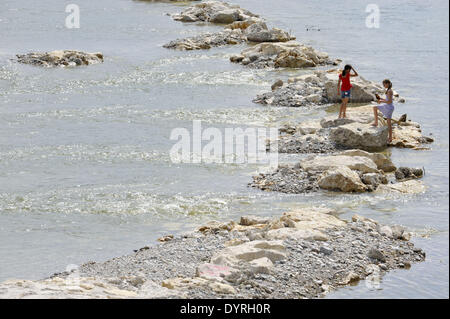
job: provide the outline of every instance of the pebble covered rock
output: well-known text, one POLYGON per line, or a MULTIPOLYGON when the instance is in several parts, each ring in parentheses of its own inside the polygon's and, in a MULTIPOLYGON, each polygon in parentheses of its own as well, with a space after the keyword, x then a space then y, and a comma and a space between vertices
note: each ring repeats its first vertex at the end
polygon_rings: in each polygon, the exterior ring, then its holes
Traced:
POLYGON ((307 157, 296 164, 281 165, 273 172, 257 174, 248 186, 267 191, 273 191, 291 194, 298 194, 314 192, 321 190, 335 191, 349 193, 371 192, 378 191, 388 193, 419 193, 424 191, 424 186, 418 181, 412 181, 408 179, 399 180, 395 178, 399 172, 389 158, 380 153, 371 153, 359 150, 349 150, 328 155, 307 157))
POLYGON ((309 46, 307 46, 295 41, 290 41, 284 42, 269 43, 265 42, 246 49, 241 52, 241 54, 230 57, 230 62, 239 63, 249 67, 261 69, 262 68, 302 68, 315 67, 321 65, 336 65, 340 63, 339 61, 333 61, 329 58, 328 53, 320 52, 309 46))
MULTIPOLYGON (((328 153, 348 149, 356 149, 372 151, 381 151, 389 146, 401 148, 424 149, 426 144, 431 144, 434 140, 430 137, 424 135, 419 124, 410 120, 398 121, 394 119, 393 130, 393 140, 391 144, 387 144, 387 128, 383 123, 376 129, 369 124, 373 122, 373 105, 365 105, 347 109, 347 119, 337 119, 336 116, 330 116, 314 120, 310 120, 299 123, 286 123, 279 128, 280 134, 278 140, 278 151, 281 153, 328 153)), ((379 118, 380 122, 385 120, 379 118)))
POLYGON ((356 215, 348 222, 335 218, 335 211, 323 208, 305 208, 285 213, 280 217, 263 218, 259 221, 252 217, 242 219, 255 221, 249 226, 233 222, 225 223, 216 222, 195 232, 176 237, 170 241, 139 249, 135 253, 100 263, 90 262, 81 266, 74 272, 57 273, 48 279, 38 281, 12 280, 0 284, 0 298, 193 298, 197 299, 212 298, 317 298, 346 285, 365 279, 367 283, 376 285, 387 271, 400 268, 409 268, 413 263, 425 260, 425 253, 408 241, 411 235, 404 227, 380 225, 375 221, 356 215))
POLYGON ((245 9, 240 8, 240 6, 220 1, 204 1, 206 2, 197 3, 178 14, 172 15, 172 18, 177 21, 186 22, 198 22, 198 21, 222 24, 230 24, 237 21, 257 20, 262 21, 259 16, 245 9))
POLYGON ((103 62, 103 53, 87 53, 78 51, 62 50, 57 51, 48 52, 40 53, 30 53, 22 55, 17 55, 17 61, 20 63, 46 67, 63 67, 80 66, 94 64, 103 62))
POLYGON ((260 174, 253 177, 253 181, 248 185, 251 187, 260 189, 264 191, 272 191, 293 194, 297 194, 315 192, 319 190, 319 186, 318 182, 319 174, 315 172, 307 172, 299 165, 280 165, 280 167, 271 173, 260 174))
POLYGON ((234 45, 246 42, 286 42, 295 38, 291 36, 286 32, 280 29, 274 28, 270 30, 264 22, 253 22, 253 21, 238 25, 236 24, 228 26, 223 31, 212 33, 205 33, 197 36, 174 40, 169 43, 164 45, 165 48, 181 50, 194 50, 209 49, 213 47, 218 47, 228 45, 234 45))
POLYGON ((225 30, 220 32, 212 33, 207 33, 192 37, 182 39, 178 39, 170 42, 162 46, 169 49, 186 50, 200 50, 209 49, 213 47, 218 47, 228 45, 233 45, 241 43, 246 41, 247 39, 243 32, 239 28, 234 30, 225 30))

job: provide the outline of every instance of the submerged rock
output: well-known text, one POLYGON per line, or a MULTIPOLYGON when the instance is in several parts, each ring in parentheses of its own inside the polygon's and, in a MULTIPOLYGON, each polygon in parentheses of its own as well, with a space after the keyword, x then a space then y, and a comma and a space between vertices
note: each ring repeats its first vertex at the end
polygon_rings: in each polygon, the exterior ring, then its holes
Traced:
POLYGON ((299 68, 314 67, 320 65, 331 64, 335 64, 335 61, 331 61, 326 53, 316 51, 311 47, 303 45, 295 41, 287 41, 289 42, 266 43, 262 43, 246 49, 240 55, 231 57, 230 61, 256 68, 264 68, 268 67, 281 68, 299 68))
POLYGON ((39 66, 50 67, 54 67, 59 66, 63 67, 87 65, 99 63, 103 62, 103 53, 87 53, 78 51, 62 50, 55 51, 40 53, 30 53, 22 55, 17 55, 18 60, 17 61, 21 63, 39 66))

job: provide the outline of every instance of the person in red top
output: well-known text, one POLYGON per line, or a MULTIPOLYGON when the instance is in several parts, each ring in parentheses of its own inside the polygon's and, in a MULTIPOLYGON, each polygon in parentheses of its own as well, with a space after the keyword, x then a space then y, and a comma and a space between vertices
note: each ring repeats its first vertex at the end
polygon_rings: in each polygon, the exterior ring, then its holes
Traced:
POLYGON ((339 75, 338 88, 338 96, 340 95, 342 99, 342 103, 340 108, 339 117, 340 118, 346 118, 346 108, 349 100, 351 96, 351 90, 352 86, 350 80, 351 76, 352 77, 358 76, 358 74, 354 68, 350 65, 346 65, 344 68, 343 72, 339 75), (350 72, 353 70, 353 74, 350 72), (341 85, 342 82, 342 87, 341 85))

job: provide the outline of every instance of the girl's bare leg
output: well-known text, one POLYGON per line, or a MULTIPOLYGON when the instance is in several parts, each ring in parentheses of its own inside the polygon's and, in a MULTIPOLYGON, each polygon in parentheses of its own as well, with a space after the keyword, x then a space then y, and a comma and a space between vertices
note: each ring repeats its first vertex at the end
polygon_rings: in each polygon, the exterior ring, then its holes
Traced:
POLYGON ((346 111, 348 100, 348 98, 344 98, 343 101, 343 107, 342 114, 342 118, 346 118, 346 111))
POLYGON ((392 143, 392 123, 391 119, 387 119, 388 126, 389 130, 389 134, 388 141, 389 144, 392 143))
POLYGON ((339 116, 338 118, 340 119, 342 117, 343 107, 343 102, 342 102, 340 107, 339 116))
POLYGON ((373 107, 374 115, 374 124, 373 122, 372 126, 377 127, 378 125, 378 109, 377 107, 373 107))

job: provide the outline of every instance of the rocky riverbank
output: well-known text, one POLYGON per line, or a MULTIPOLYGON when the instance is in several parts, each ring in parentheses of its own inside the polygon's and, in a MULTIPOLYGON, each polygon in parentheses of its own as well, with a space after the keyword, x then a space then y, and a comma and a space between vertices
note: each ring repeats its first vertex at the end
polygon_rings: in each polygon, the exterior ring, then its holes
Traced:
POLYGON ((133 254, 112 259, 102 263, 88 262, 75 271, 56 274, 49 279, 37 281, 11 280, 0 284, 0 298, 298 298, 318 298, 335 289, 366 279, 367 284, 376 285, 387 271, 400 268, 409 268, 413 263, 425 260, 425 253, 410 242, 411 233, 400 226, 383 226, 372 220, 356 215, 349 222, 339 219, 334 211, 323 208, 305 208, 285 213, 279 217, 242 216, 239 222, 211 222, 201 227, 197 231, 177 237, 169 236, 161 239, 162 243, 155 246, 141 248, 133 254))
POLYGON ((65 50, 56 50, 58 51, 44 52, 38 52, 30 53, 22 55, 17 55, 17 61, 20 63, 46 67, 70 67, 88 65, 95 64, 103 62, 103 54, 98 52, 99 53, 87 53, 79 51, 65 50))

